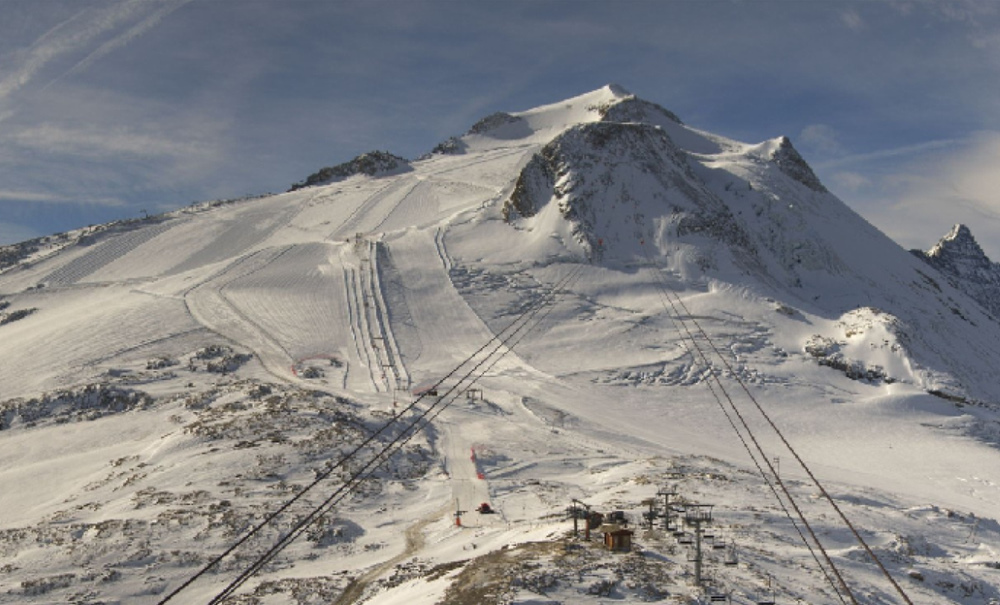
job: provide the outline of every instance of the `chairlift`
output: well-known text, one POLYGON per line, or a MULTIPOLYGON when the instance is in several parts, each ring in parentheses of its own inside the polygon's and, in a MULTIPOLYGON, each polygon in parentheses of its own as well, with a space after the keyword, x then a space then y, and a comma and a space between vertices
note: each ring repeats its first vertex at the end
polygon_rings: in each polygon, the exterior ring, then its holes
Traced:
POLYGON ((690 544, 694 543, 693 536, 685 532, 682 532, 682 536, 678 538, 678 544, 690 544))
POLYGON ((712 549, 717 550, 721 550, 726 548, 727 546, 724 539, 720 539, 717 537, 713 537, 712 549))
POLYGON ((756 602, 757 605, 774 605, 776 604, 774 587, 771 582, 771 576, 769 575, 767 579, 768 583, 767 590, 769 594, 763 596, 763 591, 759 592, 756 602))
POLYGON ((738 565, 738 559, 735 545, 735 541, 733 541, 727 550, 724 558, 723 563, 726 566, 732 567, 738 565))
POLYGON ((709 595, 709 602, 719 602, 728 603, 730 600, 728 594, 713 594, 709 595))

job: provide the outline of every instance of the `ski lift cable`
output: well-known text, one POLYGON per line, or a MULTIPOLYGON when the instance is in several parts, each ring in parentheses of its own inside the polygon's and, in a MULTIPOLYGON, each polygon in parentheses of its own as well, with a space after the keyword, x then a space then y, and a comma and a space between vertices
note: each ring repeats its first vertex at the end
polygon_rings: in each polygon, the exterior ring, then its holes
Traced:
MULTIPOLYGON (((334 507, 360 483, 374 474, 378 466, 415 436, 468 389, 533 330, 553 311, 561 293, 582 274, 582 264, 554 286, 552 291, 536 305, 517 319, 526 318, 523 323, 498 342, 492 350, 431 406, 424 410, 388 444, 383 448, 307 516, 302 519, 283 537, 212 599, 208 605, 216 605, 239 589, 247 580, 258 572, 278 554, 299 536, 318 518, 334 507), (489 361, 494 354, 505 348, 481 374, 460 390, 460 385, 489 361), (546 312, 527 330, 517 336, 541 310, 547 308, 546 312), (422 420, 424 425, 416 427, 422 420)), ((465 362, 448 375, 453 375, 465 362)))
MULTIPOLYGON (((657 280, 661 303, 665 300, 669 304, 677 318, 669 315, 670 311, 664 303, 664 307, 681 338, 682 345, 696 361, 700 357, 710 375, 706 383, 713 397, 737 435, 748 454, 786 516, 790 521, 821 571, 842 603, 846 604, 840 590, 827 569, 820 560, 812 546, 791 514, 768 475, 763 468, 713 386, 711 380, 715 380, 719 389, 727 400, 767 465, 801 521, 806 528, 844 590, 856 605, 857 602, 836 566, 825 550, 809 523, 789 492, 781 481, 760 445, 755 438, 748 424, 736 406, 714 368, 709 361, 675 305, 668 292, 669 288, 659 271, 654 271, 654 275, 657 280), (698 352, 697 357, 691 347, 698 352)), ((655 266, 647 251, 646 255, 651 265, 655 266)))
MULTIPOLYGON (((725 357, 692 314, 682 299, 675 294, 678 303, 685 312, 700 334, 733 377, 781 441, 808 475, 823 497, 834 509, 842 521, 849 529, 889 582, 908 605, 913 605, 907 594, 891 575, 854 526, 826 490, 812 471, 756 399, 725 357)), ((765 455, 765 462, 772 471, 779 485, 783 486, 783 482, 774 470, 773 466, 765 455)), ((739 414, 735 407, 730 400, 735 412, 739 414)))
MULTIPOLYGON (((317 478, 272 512, 223 552, 215 557, 173 591, 156 603, 162 605, 168 602, 271 523, 284 512, 332 474, 336 470, 344 465, 402 418, 404 414, 417 408, 418 403, 430 396, 426 391, 402 410, 335 463, 319 474, 317 478)), ((553 293, 559 292, 577 279, 582 272, 582 264, 554 284, 552 290, 543 297, 534 305, 530 306, 494 335, 483 345, 433 385, 429 390, 435 390, 459 372, 462 368, 498 340, 502 342, 509 339, 510 335, 502 336, 513 328, 515 333, 519 328, 517 324, 533 316, 543 307, 554 299, 553 293)))
POLYGON ((697 321, 690 313, 683 301, 678 297, 679 302, 698 330, 754 405, 781 441, 803 469, 820 492, 824 499, 828 502, 851 532, 859 543, 898 593, 908 605, 913 605, 908 595, 892 576, 879 558, 873 551, 850 520, 846 516, 815 475, 749 390, 745 383, 732 368, 728 361, 697 321))
POLYGON ((845 591, 853 603, 857 605, 856 599, 800 509, 774 469, 760 445, 754 437, 750 427, 735 405, 716 372, 699 345, 670 296, 668 287, 662 275, 656 270, 648 251, 644 251, 654 269, 654 275, 657 282, 661 303, 665 302, 664 307, 681 338, 682 344, 695 361, 700 357, 711 377, 706 383, 713 397, 733 429, 784 513, 791 523, 840 601, 846 605, 841 589, 845 591), (760 456, 771 470, 776 481, 810 535, 839 582, 839 587, 819 558, 810 542, 805 536, 753 451, 713 386, 710 379, 714 379, 723 395, 727 400, 749 436, 756 446, 760 456), (674 315, 669 315, 671 308, 674 315))
MULTIPOLYGON (((846 604, 840 589, 847 593, 853 604, 857 605, 857 601, 836 565, 823 546, 808 520, 789 491, 775 471, 744 417, 731 398, 714 369, 710 369, 710 375, 715 381, 747 432, 750 439, 773 474, 775 481, 771 482, 770 475, 760 465, 744 439, 744 445, 779 505, 794 527, 816 563, 818 567, 842 602, 846 604), (810 541, 805 536, 778 492, 780 488, 802 524, 804 526, 839 582, 834 581, 826 567, 820 561, 810 541), (777 482, 778 488, 774 487, 777 482)), ((716 399, 730 423, 735 424, 721 400, 716 399)), ((742 436, 738 428, 734 427, 738 436, 742 436)), ((705 383, 712 389, 710 380, 705 383)), ((699 351, 704 361, 704 356, 699 346, 699 351)), ((696 347, 698 342, 693 341, 696 347)))

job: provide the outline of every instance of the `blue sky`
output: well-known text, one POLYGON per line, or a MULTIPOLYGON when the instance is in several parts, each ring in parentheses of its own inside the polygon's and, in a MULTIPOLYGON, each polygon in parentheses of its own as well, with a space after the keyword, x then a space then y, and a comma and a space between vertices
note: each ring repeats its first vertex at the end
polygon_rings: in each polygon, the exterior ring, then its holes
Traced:
POLYGON ((315 170, 377 148, 414 158, 494 110, 516 111, 574 96, 613 81, 677 113, 688 124, 751 143, 787 134, 829 188, 903 246, 928 248, 956 222, 966 222, 993 259, 1000 260, 1000 1, 801 0, 665 1, 508 0, 503 2, 255 0, 0 0, 0 243, 175 208, 197 201, 283 190, 315 170))

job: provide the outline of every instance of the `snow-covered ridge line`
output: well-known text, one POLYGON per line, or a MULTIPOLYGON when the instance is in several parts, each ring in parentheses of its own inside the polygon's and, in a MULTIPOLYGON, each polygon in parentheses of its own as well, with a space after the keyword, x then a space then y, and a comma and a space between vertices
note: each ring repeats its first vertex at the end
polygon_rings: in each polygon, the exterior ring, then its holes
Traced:
MULTIPOLYGON (((613 85, 529 110, 494 112, 428 155, 388 170, 359 171, 298 190, 235 203, 214 202, 41 244, 0 273, 0 315, 37 308, 0 329, 0 602, 154 603, 386 423, 412 417, 413 388, 436 384, 539 300, 556 291, 558 303, 536 316, 513 350, 343 500, 244 586, 237 600, 255 605, 364 602, 368 605, 703 602, 714 594, 752 605, 774 590, 777 602, 839 603, 704 384, 714 373, 728 389, 738 379, 752 393, 918 605, 981 605, 1000 599, 1000 386, 1000 325, 963 285, 964 276, 905 252, 821 186, 806 162, 783 136, 752 145, 695 129, 663 107, 613 85), (645 526, 650 501, 660 507, 666 491, 674 502, 714 504, 712 525, 703 527, 705 586, 691 585, 693 527, 645 526), (631 553, 611 553, 597 524, 590 543, 572 535, 574 500, 631 525, 631 553), (692 349, 685 326, 715 355, 711 367, 692 349)), ((857 594, 875 602, 897 599, 784 449, 765 436, 760 444, 857 594)), ((199 580, 185 599, 205 603, 326 496, 308 492, 295 510, 245 545, 247 550, 199 580)), ((966 232, 958 228, 935 256, 958 248, 956 267, 986 267, 966 232)), ((330 476, 330 493, 365 462, 351 457, 330 476)))

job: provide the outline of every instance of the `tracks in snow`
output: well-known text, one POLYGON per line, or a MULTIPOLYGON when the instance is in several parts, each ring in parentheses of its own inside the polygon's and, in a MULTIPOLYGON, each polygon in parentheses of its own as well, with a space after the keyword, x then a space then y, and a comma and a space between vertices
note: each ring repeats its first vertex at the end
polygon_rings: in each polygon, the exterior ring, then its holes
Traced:
POLYGON ((354 248, 359 260, 359 267, 344 266, 344 277, 352 335, 359 360, 367 366, 375 392, 393 392, 410 388, 410 379, 402 361, 388 318, 388 309, 381 287, 378 265, 378 250, 382 243, 371 239, 363 239, 355 242, 354 248))

